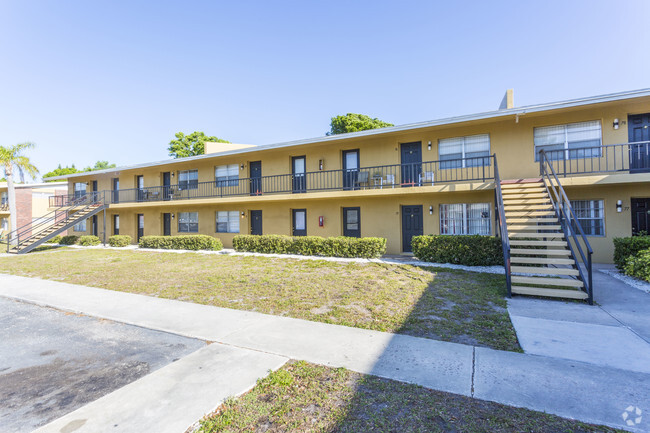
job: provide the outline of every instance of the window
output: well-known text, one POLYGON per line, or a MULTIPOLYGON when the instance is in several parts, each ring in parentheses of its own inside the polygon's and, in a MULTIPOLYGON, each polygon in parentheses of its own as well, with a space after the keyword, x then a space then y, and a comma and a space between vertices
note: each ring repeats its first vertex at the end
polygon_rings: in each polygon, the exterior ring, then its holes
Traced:
POLYGON ((179 189, 181 190, 194 189, 198 189, 198 170, 186 170, 184 171, 179 171, 179 189))
POLYGON ((215 170, 215 179, 217 183, 217 186, 237 186, 239 178, 239 169, 238 164, 231 164, 229 165, 217 166, 215 170))
POLYGON ((0 230, 7 231, 8 229, 8 218, 4 218, 0 219, 0 230))
POLYGON ((198 212, 181 212, 177 215, 179 215, 178 228, 178 232, 198 232, 198 212))
POLYGON ((440 233, 452 235, 491 235, 490 203, 472 203, 470 204, 440 204, 440 233))
POLYGON ((7 191, 3 191, 0 195, 0 205, 5 206, 9 205, 8 204, 8 193, 7 191))
POLYGON ((74 225, 73 230, 77 232, 86 232, 86 221, 88 220, 84 220, 74 225))
POLYGON ((119 235, 119 215, 113 215, 113 234, 115 235, 119 235))
POLYGON ((544 149, 549 160, 576 159, 597 157, 601 157, 601 125, 599 121, 591 121, 569 124, 534 128, 534 141, 535 161, 539 161, 539 152, 544 149))
POLYGON ((216 214, 216 232, 227 233, 239 233, 240 229, 239 222, 239 211, 218 211, 216 214))
POLYGON ((483 166, 490 164, 489 156, 490 154, 490 138, 488 134, 474 135, 475 136, 458 137, 439 140, 439 159, 441 160, 440 167, 442 169, 483 166))
POLYGON ((86 188, 87 186, 85 182, 76 182, 78 183, 74 183, 74 198, 78 198, 82 197, 86 195, 86 188))
POLYGON ((603 200, 571 200, 570 202, 577 220, 580 224, 585 234, 585 235, 596 236, 604 236, 604 204, 603 200))

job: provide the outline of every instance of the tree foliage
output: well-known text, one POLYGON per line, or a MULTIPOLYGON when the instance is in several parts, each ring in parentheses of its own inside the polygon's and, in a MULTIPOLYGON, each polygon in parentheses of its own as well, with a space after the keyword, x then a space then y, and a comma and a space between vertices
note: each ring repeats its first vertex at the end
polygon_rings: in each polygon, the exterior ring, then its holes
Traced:
POLYGON ((112 164, 107 161, 97 161, 93 167, 87 167, 82 170, 77 169, 74 164, 68 166, 62 167, 60 163, 57 168, 43 175, 43 180, 46 182, 52 182, 55 180, 48 180, 48 178, 73 174, 113 168, 115 168, 116 164, 112 164))
MULTIPOLYGON (((38 173, 38 169, 32 164, 30 159, 22 153, 26 150, 32 148, 36 145, 30 142, 26 142, 6 147, 0 145, 0 167, 4 167, 4 173, 7 180, 10 218, 11 226, 14 231, 17 227, 17 220, 15 196, 14 183, 14 168, 18 170, 20 180, 24 183, 24 176, 26 172, 33 180, 38 173)), ((11 243, 15 243, 14 239, 11 243)))
POLYGON ((333 135, 368 130, 394 126, 394 125, 376 118, 372 118, 366 115, 354 113, 348 113, 345 115, 340 115, 331 118, 330 130, 326 135, 333 135))
POLYGON ((74 164, 68 168, 68 166, 62 167, 60 163, 57 168, 43 175, 43 180, 46 182, 52 182, 55 180, 47 180, 51 177, 62 176, 82 172, 76 168, 74 164))
POLYGON ((229 141, 213 136, 206 136, 202 131, 196 131, 188 135, 186 135, 181 132, 175 134, 176 139, 170 141, 168 149, 169 155, 175 158, 180 158, 204 154, 204 143, 207 142, 230 143, 229 141))
POLYGON ((86 172, 100 170, 114 168, 116 167, 116 164, 111 164, 107 161, 97 161, 93 167, 87 167, 83 170, 86 172))

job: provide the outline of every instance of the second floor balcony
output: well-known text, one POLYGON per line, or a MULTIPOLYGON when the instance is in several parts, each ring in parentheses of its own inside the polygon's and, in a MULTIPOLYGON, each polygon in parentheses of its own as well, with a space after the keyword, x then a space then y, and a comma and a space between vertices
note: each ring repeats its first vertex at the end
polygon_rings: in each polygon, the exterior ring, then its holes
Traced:
MULTIPOLYGON (((351 169, 327 170, 246 178, 237 178, 219 179, 207 182, 189 181, 175 184, 106 191, 104 195, 106 201, 112 204, 232 197, 243 196, 262 196, 276 194, 300 194, 314 192, 374 190, 405 188, 414 188, 461 182, 485 182, 494 180, 494 155, 479 157, 420 162, 416 163, 363 167, 351 169)), ((80 200, 79 194, 68 197, 51 197, 50 207, 70 205, 74 200, 80 200)))

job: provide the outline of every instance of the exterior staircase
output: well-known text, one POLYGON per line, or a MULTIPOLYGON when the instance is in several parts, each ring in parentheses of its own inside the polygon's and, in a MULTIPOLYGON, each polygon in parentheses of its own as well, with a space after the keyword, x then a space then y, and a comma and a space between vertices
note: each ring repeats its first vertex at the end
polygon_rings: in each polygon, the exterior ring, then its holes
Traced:
POLYGON ((543 180, 540 178, 501 182, 501 186, 510 251, 511 293, 515 294, 587 300, 589 296, 585 289, 585 282, 582 281, 578 263, 572 253, 565 233, 557 215, 549 193, 543 180))
POLYGON ((86 195, 60 201, 58 208, 39 218, 36 222, 32 222, 8 234, 6 240, 8 244, 7 253, 24 254, 41 245, 57 235, 67 230, 82 221, 104 210, 108 207, 103 198, 104 193, 91 193, 86 195))

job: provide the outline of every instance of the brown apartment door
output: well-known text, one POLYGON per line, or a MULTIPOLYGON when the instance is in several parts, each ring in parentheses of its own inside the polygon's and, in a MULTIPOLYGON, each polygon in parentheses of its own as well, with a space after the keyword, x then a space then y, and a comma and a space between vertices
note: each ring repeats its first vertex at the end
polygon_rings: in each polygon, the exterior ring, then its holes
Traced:
POLYGON ((631 198, 632 224, 632 235, 638 235, 643 233, 648 234, 650 227, 650 198, 631 198))

